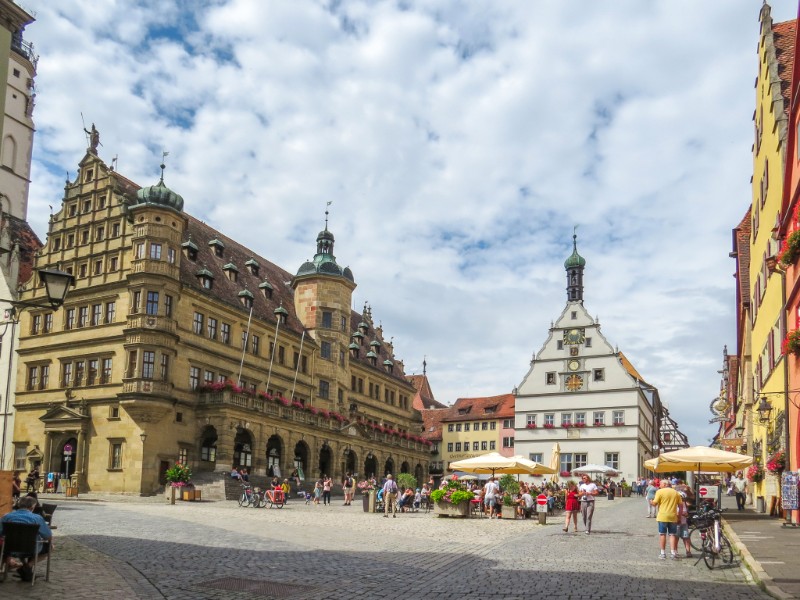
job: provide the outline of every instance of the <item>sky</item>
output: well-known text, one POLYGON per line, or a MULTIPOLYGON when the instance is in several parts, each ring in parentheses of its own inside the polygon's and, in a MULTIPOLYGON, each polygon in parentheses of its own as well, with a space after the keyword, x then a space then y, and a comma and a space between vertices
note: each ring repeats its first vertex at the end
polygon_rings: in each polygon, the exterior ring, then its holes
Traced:
MULTIPOLYGON (((100 157, 141 186, 157 183, 162 152, 168 151, 165 182, 185 199, 185 210, 292 273, 313 256, 328 201, 337 262, 355 275, 354 308, 368 303, 408 374, 422 373, 424 359, 435 398, 449 405, 457 398, 509 393, 520 383, 566 302, 564 260, 571 254, 573 229, 577 225, 578 250, 586 260, 584 304, 599 319, 603 333, 654 387, 691 444, 707 444, 716 431, 708 407, 720 390, 724 346, 735 352, 735 297, 730 235, 749 207, 760 0, 632 0, 626 1, 268 0, 29 0, 20 3, 37 17, 24 33, 40 56, 36 81, 35 135, 28 220, 44 241, 50 205, 59 209, 67 173, 72 179, 88 144, 83 129, 94 123, 101 135, 100 157)), ((772 3, 776 23, 797 16, 791 0, 772 3)))

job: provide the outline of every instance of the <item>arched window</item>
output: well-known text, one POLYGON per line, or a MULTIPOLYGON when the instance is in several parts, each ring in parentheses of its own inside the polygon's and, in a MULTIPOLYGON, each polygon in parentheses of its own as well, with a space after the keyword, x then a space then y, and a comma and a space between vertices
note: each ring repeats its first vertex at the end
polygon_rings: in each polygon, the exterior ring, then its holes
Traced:
POLYGON ((13 171, 15 170, 16 164, 16 155, 17 145, 15 140, 11 135, 7 135, 3 140, 2 149, 2 166, 6 167, 13 171))

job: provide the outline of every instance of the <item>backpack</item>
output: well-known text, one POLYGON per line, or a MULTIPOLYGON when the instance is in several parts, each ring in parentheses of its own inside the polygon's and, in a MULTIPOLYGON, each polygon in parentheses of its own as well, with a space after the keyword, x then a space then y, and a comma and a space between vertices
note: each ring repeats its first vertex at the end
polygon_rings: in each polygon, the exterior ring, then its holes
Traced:
POLYGON ((349 477, 347 477, 344 484, 344 487, 348 488, 352 487, 352 479, 349 477))

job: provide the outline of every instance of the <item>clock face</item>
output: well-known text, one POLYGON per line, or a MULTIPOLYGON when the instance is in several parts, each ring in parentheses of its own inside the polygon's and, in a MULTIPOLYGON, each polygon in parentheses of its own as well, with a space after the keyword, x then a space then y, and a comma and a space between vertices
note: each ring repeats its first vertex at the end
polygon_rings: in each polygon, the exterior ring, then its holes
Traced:
POLYGON ((574 371, 578 370, 580 367, 580 362, 577 360, 573 360, 569 361, 568 366, 569 370, 574 371))
POLYGON ((574 345, 583 343, 585 339, 585 333, 583 329, 571 329, 564 332, 564 344, 574 345))
POLYGON ((575 374, 568 376, 565 383, 567 391, 575 391, 581 389, 583 383, 583 379, 580 375, 575 374))

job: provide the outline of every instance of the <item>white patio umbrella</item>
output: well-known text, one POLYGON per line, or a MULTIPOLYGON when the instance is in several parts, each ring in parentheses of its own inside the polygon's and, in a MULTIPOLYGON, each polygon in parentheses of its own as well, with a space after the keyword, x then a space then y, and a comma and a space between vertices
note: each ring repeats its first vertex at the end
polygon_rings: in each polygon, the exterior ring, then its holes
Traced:
POLYGON ((749 466, 754 462, 752 457, 704 446, 696 446, 662 454, 657 457, 644 462, 645 467, 658 473, 681 471, 735 472, 749 466))
POLYGON ((608 466, 595 464, 588 464, 571 470, 573 475, 581 475, 586 474, 590 475, 595 474, 600 474, 610 476, 615 476, 620 475, 618 471, 608 466))
MULTIPOLYGON (((450 463, 449 469, 454 470, 472 473, 490 473, 493 477, 496 473, 525 474, 536 474, 531 467, 512 457, 506 457, 495 452, 450 463)), ((537 465, 539 463, 533 463, 524 459, 529 463, 537 465)))

